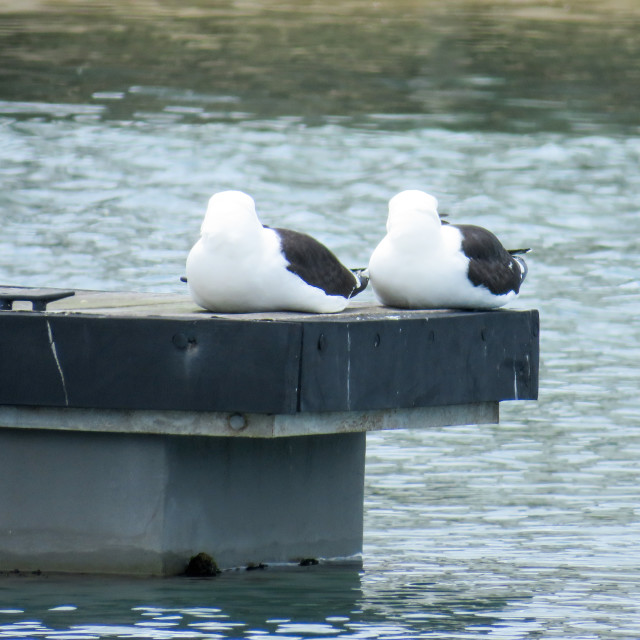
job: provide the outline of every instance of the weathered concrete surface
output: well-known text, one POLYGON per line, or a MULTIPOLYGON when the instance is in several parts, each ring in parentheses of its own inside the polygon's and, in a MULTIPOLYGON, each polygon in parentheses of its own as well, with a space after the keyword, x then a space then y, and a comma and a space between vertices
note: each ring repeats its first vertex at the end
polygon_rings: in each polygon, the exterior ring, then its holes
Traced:
POLYGON ((195 436, 216 436, 250 438, 267 438, 410 428, 412 429, 467 424, 499 423, 499 402, 484 402, 467 405, 456 405, 386 410, 295 414, 291 415, 169 411, 69 409, 53 407, 0 406, 0 434, 2 428, 41 429, 138 434, 157 434, 195 436))
POLYGON ((203 551, 213 556, 222 568, 257 563, 289 562, 308 557, 342 558, 357 556, 362 550, 362 517, 365 447, 365 433, 352 433, 271 439, 192 437, 13 429, 0 429, 0 569, 155 575, 181 574, 191 556, 203 551))

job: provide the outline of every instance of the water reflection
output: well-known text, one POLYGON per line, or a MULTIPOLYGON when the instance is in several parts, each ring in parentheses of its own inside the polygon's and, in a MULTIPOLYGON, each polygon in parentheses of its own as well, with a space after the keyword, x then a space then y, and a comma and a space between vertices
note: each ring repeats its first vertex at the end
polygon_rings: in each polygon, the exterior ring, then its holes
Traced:
POLYGON ((191 1, 188 6, 176 0, 153 4, 112 1, 96 3, 69 0, 50 3, 4 3, 1 12, 4 42, 0 55, 0 98, 29 102, 97 105, 105 118, 124 120, 160 114, 170 120, 176 115, 196 122, 296 115, 311 123, 331 115, 355 117, 368 114, 424 114, 431 126, 519 131, 552 130, 593 130, 594 126, 637 127, 639 123, 636 106, 640 95, 640 7, 632 0, 550 2, 467 0, 448 2, 368 1, 287 3, 191 1))

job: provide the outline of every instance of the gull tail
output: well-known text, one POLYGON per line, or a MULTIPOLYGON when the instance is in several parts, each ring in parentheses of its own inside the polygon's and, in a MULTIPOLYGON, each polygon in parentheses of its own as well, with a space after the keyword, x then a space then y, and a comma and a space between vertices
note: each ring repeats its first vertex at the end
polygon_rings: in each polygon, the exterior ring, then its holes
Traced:
POLYGON ((520 284, 523 283, 528 273, 528 268, 526 263, 524 259, 518 255, 512 255, 513 259, 518 265, 520 269, 520 284))
POLYGON ((529 248, 520 248, 518 249, 511 249, 507 251, 512 257, 514 262, 517 263, 520 269, 520 284, 523 283, 528 273, 528 267, 525 261, 521 256, 523 254, 527 254, 532 250, 529 248))
POLYGON ((369 275, 368 268, 355 268, 350 270, 355 277, 356 281, 356 286, 352 292, 349 297, 353 297, 357 295, 366 289, 369 282, 369 275))

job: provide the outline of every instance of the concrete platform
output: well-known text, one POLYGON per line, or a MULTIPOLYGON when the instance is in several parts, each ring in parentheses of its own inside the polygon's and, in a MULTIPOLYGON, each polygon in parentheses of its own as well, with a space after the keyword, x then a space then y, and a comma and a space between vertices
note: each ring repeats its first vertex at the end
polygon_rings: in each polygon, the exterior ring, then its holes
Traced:
POLYGON ((539 317, 536 311, 452 312, 403 311, 356 303, 342 314, 215 314, 199 311, 185 295, 15 289, 0 287, 0 569, 157 575, 180 574, 192 554, 209 552, 223 568, 257 563, 292 562, 308 557, 357 561, 362 549, 363 496, 366 430, 421 427, 498 422, 500 401, 537 398, 539 317))
POLYGON ((77 291, 74 296, 50 303, 45 313, 19 309, 28 302, 15 302, 13 311, 0 312, 0 405, 284 414, 354 411, 468 404, 537 397, 539 319, 536 311, 407 311, 355 303, 343 313, 328 315, 295 313, 215 314, 198 311, 187 296, 77 291))

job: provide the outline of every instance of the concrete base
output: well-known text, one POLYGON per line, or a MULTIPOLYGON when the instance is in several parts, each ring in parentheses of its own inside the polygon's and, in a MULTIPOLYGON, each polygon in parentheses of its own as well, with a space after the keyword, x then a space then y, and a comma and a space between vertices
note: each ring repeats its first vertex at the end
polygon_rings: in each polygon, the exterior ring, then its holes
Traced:
POLYGON ((420 428, 465 423, 498 422, 498 402, 486 402, 468 405, 377 411, 287 415, 69 409, 38 407, 0 407, 0 570, 166 575, 182 573, 190 557, 202 551, 213 556, 221 568, 260 563, 292 562, 305 558, 350 559, 362 553, 363 499, 366 430, 392 428, 420 428))
POLYGON ((159 575, 182 573, 190 557, 203 551, 213 556, 221 567, 293 561, 306 557, 341 558, 357 556, 362 550, 365 431, 499 422, 499 401, 538 397, 539 317, 537 311, 402 310, 355 302, 340 314, 263 313, 259 314, 213 314, 196 309, 188 296, 126 292, 52 291, 5 287, 0 297, 0 445, 0 569, 159 575))
POLYGON ((222 568, 258 563, 288 562, 308 557, 347 557, 359 554, 362 548, 365 432, 266 439, 136 434, 1 428, 0 433, 0 570, 49 571, 157 575, 181 574, 191 556, 203 551, 213 556, 222 568))

